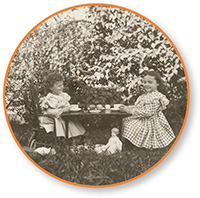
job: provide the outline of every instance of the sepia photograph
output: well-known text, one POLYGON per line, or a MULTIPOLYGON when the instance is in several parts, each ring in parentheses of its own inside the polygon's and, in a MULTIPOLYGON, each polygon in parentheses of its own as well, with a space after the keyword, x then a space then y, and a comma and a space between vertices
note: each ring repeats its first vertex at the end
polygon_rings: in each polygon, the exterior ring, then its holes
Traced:
POLYGON ((174 147, 181 135, 185 125, 189 108, 189 83, 186 69, 180 53, 165 32, 149 19, 140 14, 126 8, 114 5, 98 4, 88 4, 75 6, 58 12, 50 16, 39 23, 25 36, 15 51, 6 72, 4 88, 4 104, 5 114, 9 128, 16 142, 28 159, 40 169, 49 175, 63 182, 83 187, 109 187, 124 184, 139 178, 149 172, 165 159, 174 147))

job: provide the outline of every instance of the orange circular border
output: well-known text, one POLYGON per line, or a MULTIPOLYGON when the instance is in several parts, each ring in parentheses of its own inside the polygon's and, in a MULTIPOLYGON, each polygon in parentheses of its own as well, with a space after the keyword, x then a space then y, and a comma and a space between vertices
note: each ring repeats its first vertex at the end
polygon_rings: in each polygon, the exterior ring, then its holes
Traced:
POLYGON ((141 177, 149 172, 153 169, 164 160, 174 147, 179 139, 181 135, 185 125, 188 114, 189 109, 190 95, 189 82, 185 66, 180 54, 175 46, 169 37, 165 34, 163 30, 160 29, 157 25, 147 18, 140 14, 136 12, 126 8, 120 6, 109 4, 93 3, 91 4, 83 4, 70 7, 59 11, 51 15, 43 20, 39 23, 33 28, 29 31, 19 44, 14 52, 8 65, 4 81, 3 102, 6 120, 7 122, 12 135, 15 141, 19 147, 28 159, 40 169, 46 173, 47 174, 63 182, 74 185, 82 187, 96 188, 111 187, 127 183, 141 177), (156 164, 146 171, 139 175, 131 179, 125 181, 114 184, 98 186, 93 185, 89 185, 77 184, 60 178, 52 174, 40 167, 37 163, 33 161, 23 149, 17 140, 12 129, 7 115, 5 97, 5 92, 7 76, 13 59, 16 53, 21 45, 28 36, 33 31, 41 24, 50 18, 62 12, 72 9, 80 7, 84 7, 86 6, 104 6, 117 8, 125 10, 137 15, 146 20, 154 26, 161 32, 162 32, 174 48, 181 61, 184 71, 187 82, 187 107, 183 124, 182 125, 180 132, 175 141, 169 150, 156 164))

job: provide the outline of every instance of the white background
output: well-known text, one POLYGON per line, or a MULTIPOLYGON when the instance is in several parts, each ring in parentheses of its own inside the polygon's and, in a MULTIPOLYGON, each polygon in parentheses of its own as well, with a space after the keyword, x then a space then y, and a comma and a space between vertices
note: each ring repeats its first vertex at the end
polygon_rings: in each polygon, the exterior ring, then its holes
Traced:
POLYGON ((45 18, 52 14, 65 8, 80 4, 91 3, 104 3, 113 4, 131 9, 143 15, 151 20, 161 28, 170 38, 176 46, 180 53, 186 66, 190 82, 191 97, 189 115, 183 133, 176 146, 163 162, 150 172, 144 176, 127 184, 115 187, 94 189, 79 187, 58 181, 44 173, 29 161, 16 144, 10 132, 5 119, 3 107, 3 100, 0 106, 1 117, 0 156, 1 187, 0 194, 5 197, 10 197, 14 196, 21 197, 58 197, 63 196, 72 197, 111 197, 116 198, 124 196, 139 197, 180 197, 182 196, 199 197, 199 165, 198 161, 199 157, 199 144, 200 140, 199 121, 199 106, 200 100, 199 96, 200 74, 200 67, 199 62, 200 52, 199 48, 200 44, 200 33, 199 24, 200 14, 198 1, 194 0, 188 1, 170 0, 166 1, 154 0, 120 0, 94 1, 75 0, 71 1, 63 0, 52 1, 42 0, 27 1, 23 0, 5 0, 0 2, 0 57, 1 101, 3 97, 3 84, 4 78, 9 61, 17 46, 27 33, 36 25, 45 18))

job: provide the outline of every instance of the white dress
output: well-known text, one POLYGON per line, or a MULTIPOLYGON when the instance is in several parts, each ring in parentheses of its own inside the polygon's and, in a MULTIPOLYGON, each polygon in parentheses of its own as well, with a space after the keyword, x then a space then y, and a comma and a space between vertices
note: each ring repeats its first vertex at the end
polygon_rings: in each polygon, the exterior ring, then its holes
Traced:
POLYGON ((119 151, 122 151, 122 143, 119 138, 115 135, 114 135, 112 136, 111 136, 106 145, 98 145, 100 144, 95 145, 95 150, 98 154, 104 152, 106 152, 108 154, 113 154, 119 151))
POLYGON ((109 140, 105 147, 106 150, 108 154, 113 154, 118 151, 121 151, 122 149, 122 143, 118 137, 116 136, 112 136, 109 140))
MULTIPOLYGON (((44 98, 41 104, 41 108, 42 108, 44 114, 48 114, 46 112, 46 110, 50 108, 53 109, 57 109, 65 107, 70 105, 69 100, 72 98, 66 93, 62 92, 61 94, 57 95, 50 93, 44 98)), ((82 135, 85 133, 85 129, 83 127, 79 122, 75 121, 69 121, 68 124, 68 138, 74 137, 77 136, 82 135)), ((63 118, 58 118, 54 117, 55 123, 56 132, 56 136, 60 137, 61 136, 66 137, 66 126, 64 120, 61 119, 63 118)), ((48 133, 52 131, 54 131, 54 123, 51 118, 45 117, 41 117, 40 120, 40 125, 45 128, 46 132, 48 133)))

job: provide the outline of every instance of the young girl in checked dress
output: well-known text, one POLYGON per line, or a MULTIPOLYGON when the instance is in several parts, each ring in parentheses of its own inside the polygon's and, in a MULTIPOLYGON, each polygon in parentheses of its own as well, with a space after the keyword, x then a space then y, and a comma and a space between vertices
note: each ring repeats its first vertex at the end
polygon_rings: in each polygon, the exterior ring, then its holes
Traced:
MULTIPOLYGON (((55 121, 56 135, 58 137, 66 137, 71 138, 82 135, 85 133, 85 129, 83 128, 81 124, 76 121, 69 121, 68 124, 68 134, 66 134, 66 128, 65 123, 60 116, 63 112, 69 112, 70 107, 70 103, 69 102, 71 98, 67 93, 63 92, 63 80, 61 75, 57 72, 53 72, 47 76, 47 81, 46 81, 50 92, 47 95, 43 100, 41 104, 41 110, 42 108, 44 114, 50 115, 54 117, 55 121)), ((42 117, 42 119, 40 119, 40 125, 44 127, 47 133, 52 132, 54 129, 54 123, 51 118, 46 117, 42 117)))
POLYGON ((126 106, 121 107, 122 111, 133 114, 129 117, 128 117, 123 120, 122 133, 122 137, 128 140, 134 145, 138 147, 141 147, 149 149, 162 148, 168 145, 174 140, 175 136, 167 120, 162 112, 166 107, 168 105, 169 101, 166 96, 159 92, 158 89, 162 81, 160 75, 153 70, 144 76, 143 83, 146 93, 140 96, 137 100, 134 106, 130 107, 126 106))

